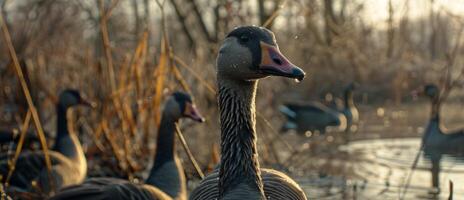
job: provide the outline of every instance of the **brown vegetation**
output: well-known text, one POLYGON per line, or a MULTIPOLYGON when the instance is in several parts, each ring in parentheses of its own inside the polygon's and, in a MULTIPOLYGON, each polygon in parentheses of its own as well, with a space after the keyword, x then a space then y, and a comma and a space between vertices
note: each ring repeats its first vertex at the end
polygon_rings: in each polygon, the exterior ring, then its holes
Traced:
MULTIPOLYGON (((332 0, 265 0, 251 1, 161 0, 157 1, 141 0, 97 0, 93 1, 57 0, 0 0, 1 13, 10 32, 13 47, 17 55, 17 61, 12 58, 7 42, 0 43, 0 125, 13 127, 29 121, 31 116, 38 130, 43 123, 45 129, 54 130, 52 121, 57 92, 69 87, 78 89, 99 103, 97 109, 84 114, 76 120, 74 129, 78 129, 86 146, 90 177, 109 174, 127 177, 138 177, 145 168, 153 150, 155 128, 160 119, 159 112, 166 93, 180 89, 191 93, 207 118, 207 123, 201 126, 183 125, 186 138, 200 164, 206 166, 212 151, 209 147, 219 140, 219 133, 215 89, 215 57, 220 40, 235 26, 251 24, 265 24, 275 32, 282 51, 309 74, 309 78, 299 85, 280 79, 264 80, 260 86, 257 105, 260 142, 270 145, 260 145, 263 165, 281 164, 288 168, 299 152, 312 148, 313 144, 298 149, 289 144, 277 134, 280 117, 276 110, 279 103, 293 99, 317 99, 329 92, 340 94, 345 84, 355 81, 364 85, 355 98, 367 104, 388 103, 400 103, 410 100, 409 91, 425 82, 442 82, 445 87, 460 87, 460 81, 463 50, 460 39, 464 25, 464 18, 443 8, 430 9, 424 18, 409 18, 407 5, 394 5, 391 1, 385 8, 389 14, 385 27, 366 20, 364 1, 332 0), (278 148, 284 149, 294 156, 283 157, 278 148), (25 77, 18 79, 14 73, 23 72, 25 77), (28 109, 33 103, 37 109, 28 109)), ((194 168, 187 164, 189 172, 193 172, 194 168)))

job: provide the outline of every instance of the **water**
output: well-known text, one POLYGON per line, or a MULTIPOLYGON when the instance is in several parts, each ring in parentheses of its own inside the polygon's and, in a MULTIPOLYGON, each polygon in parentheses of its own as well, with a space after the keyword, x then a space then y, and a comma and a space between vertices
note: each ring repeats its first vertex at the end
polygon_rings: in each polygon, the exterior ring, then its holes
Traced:
MULTIPOLYGON (((411 166, 418 152, 420 143, 420 138, 399 138, 395 139, 378 139, 362 140, 338 147, 339 152, 347 154, 338 158, 332 158, 331 163, 338 159, 340 161, 335 163, 339 169, 348 169, 337 175, 329 175, 313 174, 308 177, 297 179, 303 187, 307 194, 312 199, 399 199, 400 194, 400 190, 403 190, 408 174, 411 174, 411 166)), ((447 199, 449 194, 449 181, 452 180, 454 184, 454 195, 455 199, 464 199, 464 162, 461 158, 445 155, 441 160, 441 171, 439 176, 441 192, 439 195, 434 194, 432 185, 431 170, 431 162, 421 154, 416 168, 412 174, 409 188, 404 199, 447 199)))

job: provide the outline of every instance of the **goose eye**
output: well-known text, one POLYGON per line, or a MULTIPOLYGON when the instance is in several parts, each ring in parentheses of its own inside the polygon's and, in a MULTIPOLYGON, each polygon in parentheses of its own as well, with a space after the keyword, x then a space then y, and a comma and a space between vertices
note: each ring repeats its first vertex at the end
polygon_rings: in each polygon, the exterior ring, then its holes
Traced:
POLYGON ((249 41, 249 37, 245 35, 244 35, 240 37, 240 41, 243 43, 245 43, 249 41))

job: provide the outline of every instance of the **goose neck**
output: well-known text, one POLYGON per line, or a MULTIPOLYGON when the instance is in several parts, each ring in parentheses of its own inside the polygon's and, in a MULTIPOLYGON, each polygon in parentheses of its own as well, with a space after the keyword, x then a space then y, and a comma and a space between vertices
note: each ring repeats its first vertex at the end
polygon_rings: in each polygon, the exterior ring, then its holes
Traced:
POLYGON ((351 90, 346 90, 344 96, 344 104, 345 108, 353 107, 354 106, 353 93, 351 90))
POLYGON ((158 130, 156 150, 153 168, 161 167, 165 162, 173 161, 175 154, 176 145, 175 144, 175 127, 178 120, 164 111, 162 117, 158 130))
POLYGON ((53 147, 53 150, 61 153, 68 157, 72 157, 76 155, 75 154, 76 149, 71 148, 76 146, 75 143, 79 143, 77 138, 73 135, 69 134, 68 125, 67 115, 67 111, 68 109, 60 104, 58 104, 56 108, 57 116, 57 125, 55 143, 53 147))
POLYGON ((433 121, 439 123, 440 119, 440 105, 438 103, 432 102, 431 112, 430 117, 431 121, 433 121))
POLYGON ((246 184, 251 187, 262 196, 264 195, 262 182, 260 174, 257 148, 256 144, 257 138, 255 127, 255 97, 258 81, 241 81, 219 78, 218 82, 219 94, 218 99, 220 112, 221 142, 221 167, 219 173, 219 188, 221 197, 226 193, 232 190, 240 184, 246 184))
POLYGON ((68 122, 67 121, 67 115, 66 117, 67 112, 67 108, 59 104, 58 104, 56 109, 57 115, 57 119, 56 140, 57 144, 58 144, 60 140, 64 138, 69 136, 69 134, 67 126, 68 122))
POLYGON ((55 143, 53 147, 53 150, 60 153, 70 159, 76 162, 77 166, 79 166, 81 171, 86 171, 86 160, 83 151, 82 147, 78 138, 76 134, 70 134, 68 129, 67 110, 69 109, 59 104, 57 106, 57 129, 55 143))

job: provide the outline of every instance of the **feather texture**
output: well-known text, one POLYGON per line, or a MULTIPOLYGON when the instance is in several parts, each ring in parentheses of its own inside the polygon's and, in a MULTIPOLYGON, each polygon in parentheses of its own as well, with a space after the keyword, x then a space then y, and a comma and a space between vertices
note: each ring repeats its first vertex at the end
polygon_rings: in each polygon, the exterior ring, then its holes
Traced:
MULTIPOLYGON (((266 199, 285 200, 296 200, 307 199, 302 189, 291 178, 284 174, 275 170, 262 168, 261 171, 261 175, 264 186, 264 191, 266 199)), ((218 186, 219 178, 219 171, 217 170, 206 176, 202 181, 198 187, 191 192, 190 199, 195 200, 212 200, 219 199, 219 190, 218 186)))

